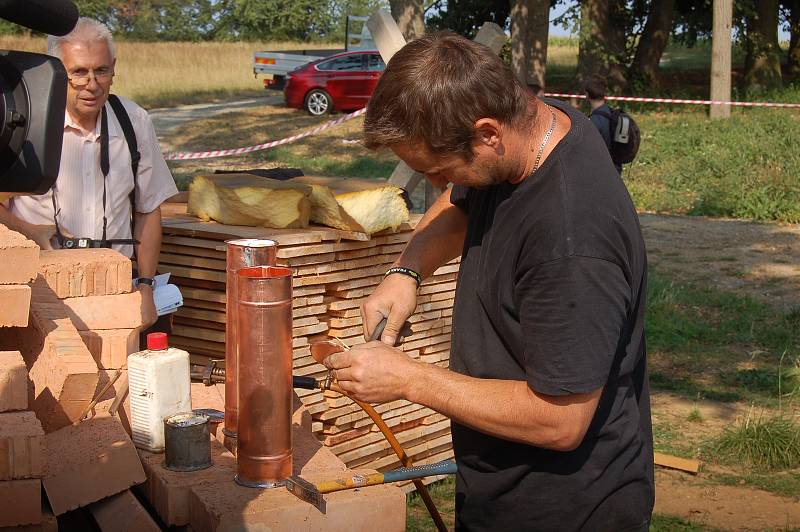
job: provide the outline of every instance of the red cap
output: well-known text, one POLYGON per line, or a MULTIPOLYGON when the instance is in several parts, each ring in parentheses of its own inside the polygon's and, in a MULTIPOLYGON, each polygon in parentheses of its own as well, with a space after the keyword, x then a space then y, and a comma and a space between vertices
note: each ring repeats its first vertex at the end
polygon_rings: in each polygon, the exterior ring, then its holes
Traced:
POLYGON ((166 333, 160 332, 155 332, 153 333, 149 333, 146 338, 148 350, 164 350, 168 349, 168 337, 166 333))

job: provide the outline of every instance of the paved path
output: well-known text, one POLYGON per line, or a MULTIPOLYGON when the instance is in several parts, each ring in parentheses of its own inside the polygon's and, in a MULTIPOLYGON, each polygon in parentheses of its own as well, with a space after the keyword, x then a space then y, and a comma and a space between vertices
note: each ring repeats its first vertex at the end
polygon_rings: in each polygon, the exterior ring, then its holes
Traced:
POLYGON ((157 135, 161 137, 185 121, 199 119, 219 114, 267 105, 283 104, 283 94, 277 94, 269 96, 219 103, 185 105, 173 108, 163 108, 150 110, 149 113, 152 119, 157 135))

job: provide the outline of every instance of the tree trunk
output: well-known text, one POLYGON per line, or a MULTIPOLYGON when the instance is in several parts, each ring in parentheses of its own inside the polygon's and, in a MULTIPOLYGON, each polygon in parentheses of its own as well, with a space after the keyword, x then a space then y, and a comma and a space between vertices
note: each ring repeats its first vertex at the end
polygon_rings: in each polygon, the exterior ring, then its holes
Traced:
POLYGON ((778 39, 778 0, 760 0, 756 3, 757 9, 755 14, 747 18, 747 25, 746 46, 747 50, 746 69, 744 79, 746 89, 755 91, 779 87, 782 82, 780 59, 781 55, 778 39))
POLYGON ((668 42, 672 24, 674 5, 674 0, 652 0, 649 14, 637 47, 631 69, 632 76, 649 87, 658 85, 659 63, 668 42))
POLYGON ((790 39, 787 64, 787 70, 790 75, 795 77, 800 76, 800 0, 795 0, 785 3, 788 7, 790 30, 790 39))
POLYGON ((622 61, 625 49, 625 27, 618 22, 618 9, 625 9, 610 0, 581 0, 578 70, 578 82, 580 86, 592 76, 599 76, 607 78, 608 86, 614 89, 618 89, 624 86, 626 82, 622 61))
POLYGON ((541 88, 545 88, 545 75, 549 29, 550 0, 513 0, 511 8, 511 40, 512 68, 520 80, 529 85, 535 85, 541 88))
POLYGON ((422 37, 425 34, 423 0, 390 0, 391 15, 396 20, 400 30, 407 41, 422 37))

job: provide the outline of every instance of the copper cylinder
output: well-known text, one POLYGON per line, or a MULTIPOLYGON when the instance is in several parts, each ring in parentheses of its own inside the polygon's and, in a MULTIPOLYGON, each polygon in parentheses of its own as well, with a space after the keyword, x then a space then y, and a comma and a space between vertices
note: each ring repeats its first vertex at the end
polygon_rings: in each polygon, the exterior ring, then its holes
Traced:
POLYGON ((237 452, 238 463, 236 481, 240 484, 252 487, 274 487, 292 474, 292 449, 291 426, 292 404, 292 272, 288 268, 258 266, 240 269, 237 276, 238 311, 239 373, 238 381, 239 395, 239 414, 237 452))
POLYGON ((241 268, 257 266, 274 266, 276 261, 277 245, 275 241, 264 239, 237 239, 226 241, 226 291, 225 380, 225 412, 223 433, 230 438, 236 438, 238 419, 238 388, 237 384, 238 366, 237 339, 237 273, 241 268))

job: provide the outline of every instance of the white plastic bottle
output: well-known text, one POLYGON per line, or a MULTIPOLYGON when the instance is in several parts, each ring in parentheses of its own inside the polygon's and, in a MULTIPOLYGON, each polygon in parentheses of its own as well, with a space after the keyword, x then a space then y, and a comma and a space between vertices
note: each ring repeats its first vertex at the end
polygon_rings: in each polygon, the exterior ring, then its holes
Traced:
POLYGON ((153 452, 164 452, 164 418, 180 413, 191 411, 190 376, 190 366, 189 355, 186 351, 168 347, 168 339, 166 333, 149 333, 147 337, 147 349, 128 356, 128 369, 132 440, 137 447, 153 452))

